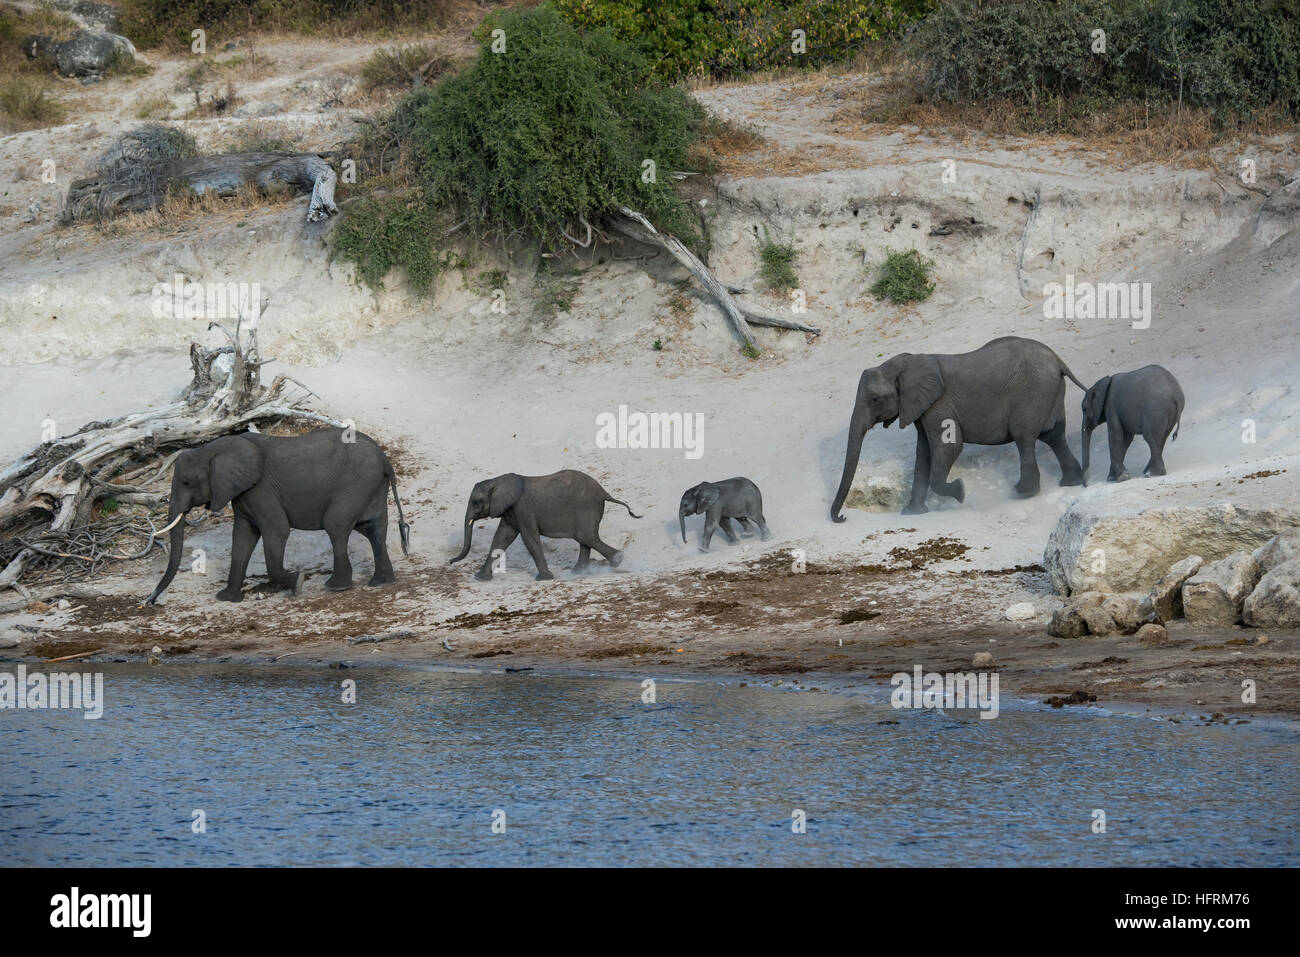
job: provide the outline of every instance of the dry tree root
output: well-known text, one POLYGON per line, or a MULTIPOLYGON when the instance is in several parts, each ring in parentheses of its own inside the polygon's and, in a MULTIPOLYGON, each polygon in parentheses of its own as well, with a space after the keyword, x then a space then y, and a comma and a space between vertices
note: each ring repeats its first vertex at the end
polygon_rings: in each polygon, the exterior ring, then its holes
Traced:
POLYGON ((309 418, 340 427, 344 424, 300 406, 313 393, 284 376, 277 376, 269 387, 262 386, 255 328, 245 331, 237 325, 228 346, 210 350, 194 343, 189 353, 194 376, 179 400, 156 410, 133 413, 106 421, 89 423, 74 434, 40 445, 0 472, 0 591, 19 587, 24 572, 38 568, 75 580, 90 576, 107 561, 143 558, 166 539, 149 515, 94 517, 96 504, 111 498, 120 503, 156 507, 166 502, 166 487, 147 487, 165 479, 169 465, 179 452, 256 423, 291 418, 309 418), (140 538, 145 542, 133 548, 129 543, 140 538))

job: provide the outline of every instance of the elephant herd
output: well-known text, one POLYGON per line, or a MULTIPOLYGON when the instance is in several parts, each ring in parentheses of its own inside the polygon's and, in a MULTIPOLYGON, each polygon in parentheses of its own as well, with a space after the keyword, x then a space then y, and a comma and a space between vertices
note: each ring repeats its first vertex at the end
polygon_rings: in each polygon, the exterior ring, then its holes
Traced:
MULTIPOLYGON (((964 484, 948 475, 964 444, 992 445, 1015 443, 1021 461, 1017 493, 1032 497, 1040 488, 1035 443, 1044 442, 1059 460, 1062 485, 1085 485, 1093 429, 1107 423, 1111 458, 1109 481, 1125 480, 1124 456, 1134 436, 1143 435, 1152 453, 1143 474, 1164 475, 1163 447, 1169 436, 1176 437, 1185 400, 1174 376, 1157 365, 1104 377, 1087 389, 1050 347, 1028 338, 1003 337, 963 354, 900 354, 862 373, 852 411, 842 477, 829 512, 837 523, 855 474, 865 434, 877 423, 917 428, 912 493, 903 514, 925 513, 928 491, 964 501, 964 484), (1064 378, 1083 389, 1083 465, 1075 459, 1065 439, 1064 378)), ((396 581, 387 552, 388 496, 392 492, 404 555, 410 542, 391 462, 374 440, 357 432, 326 427, 300 436, 274 437, 253 433, 227 436, 181 454, 175 461, 169 504, 170 554, 164 575, 146 602, 152 605, 173 580, 182 556, 186 512, 202 505, 217 513, 230 504, 234 512, 229 577, 217 599, 239 602, 248 563, 260 538, 271 583, 297 593, 304 574, 285 571, 284 550, 290 529, 326 530, 333 549, 333 572, 325 584, 332 591, 353 587, 348 541, 353 530, 365 535, 375 555, 371 587, 396 581)), ((587 568, 593 548, 615 567, 624 555, 600 538, 599 527, 607 501, 632 509, 583 472, 567 470, 544 476, 503 475, 476 483, 470 494, 464 520, 464 545, 453 564, 469 555, 475 521, 500 518, 487 556, 475 577, 491 580, 495 562, 521 536, 542 580, 552 579, 540 539, 573 539, 580 545, 576 571, 587 568)), ((697 484, 682 495, 678 512, 684 542, 686 516, 705 514, 700 549, 706 551, 717 528, 734 544, 737 540, 732 520, 769 538, 759 487, 745 477, 697 484)))

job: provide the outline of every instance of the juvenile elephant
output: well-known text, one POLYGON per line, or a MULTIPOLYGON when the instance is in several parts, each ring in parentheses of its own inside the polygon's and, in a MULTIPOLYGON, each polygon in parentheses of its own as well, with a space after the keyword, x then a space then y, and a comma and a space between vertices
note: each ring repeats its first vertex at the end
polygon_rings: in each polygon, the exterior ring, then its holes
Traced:
POLYGON ((706 553, 715 530, 720 527, 729 542, 735 545, 738 541, 730 520, 734 517, 748 533, 751 521, 757 526, 763 540, 771 538, 763 515, 761 493, 752 481, 742 476, 718 482, 703 482, 683 493, 679 508, 679 517, 683 542, 686 543, 685 516, 704 513, 706 518, 699 549, 706 553))
POLYGON ((251 433, 223 437, 181 454, 175 462, 169 504, 170 552, 165 574, 146 602, 152 605, 173 580, 183 554, 184 514, 200 505, 218 513, 231 503, 234 513, 230 568, 226 587, 215 596, 222 601, 240 602, 247 565, 260 536, 270 581, 297 594, 304 574, 286 572, 283 563, 285 545, 291 529, 327 530, 333 547, 333 572, 325 587, 342 591, 352 586, 352 569, 348 556, 348 539, 353 529, 362 533, 372 544, 375 567, 371 587, 396 581, 386 547, 388 520, 387 499, 390 488, 397 508, 403 554, 407 553, 409 537, 390 460, 374 441, 361 433, 326 427, 299 436, 275 437, 251 433))
POLYGON ((1088 389, 1082 401, 1082 466, 1085 478, 1089 467, 1092 432, 1101 423, 1107 423, 1111 464, 1107 481, 1121 481, 1130 477, 1124 468, 1124 459, 1134 435, 1142 435, 1150 449, 1150 458, 1142 474, 1160 476, 1167 474, 1162 454, 1166 440, 1176 439, 1185 402, 1183 391, 1175 377, 1161 366, 1152 364, 1136 370, 1104 377, 1088 389))
POLYGON ((454 563, 465 558, 470 551, 474 521, 489 517, 501 519, 484 562, 474 577, 484 581, 492 579, 494 557, 507 549, 517 536, 521 536, 538 569, 537 581, 553 579, 542 548, 541 537, 575 539, 580 546, 576 572, 585 569, 589 563, 591 549, 595 549, 615 567, 621 563, 624 554, 599 539, 599 527, 607 501, 626 507, 631 517, 640 518, 626 503, 611 497, 594 478, 575 470, 564 470, 546 476, 526 476, 510 473, 476 483, 470 494, 465 515, 463 550, 449 562, 454 563))
POLYGON ((948 473, 966 442, 984 445, 1016 444, 1020 455, 1020 476, 1015 490, 1025 496, 1037 494, 1041 485, 1034 443, 1044 441, 1056 455, 1062 471, 1061 485, 1081 485, 1084 473, 1065 441, 1064 377, 1085 388, 1052 349, 1038 341, 1016 337, 1003 337, 963 354, 900 354, 862 373, 851 418, 843 474, 831 508, 832 520, 843 523, 841 509, 852 484, 865 433, 880 421, 887 427, 897 419, 900 429, 915 423, 917 434, 916 455, 910 501, 902 514, 925 513, 928 489, 964 502, 964 484, 960 479, 948 482, 948 473))

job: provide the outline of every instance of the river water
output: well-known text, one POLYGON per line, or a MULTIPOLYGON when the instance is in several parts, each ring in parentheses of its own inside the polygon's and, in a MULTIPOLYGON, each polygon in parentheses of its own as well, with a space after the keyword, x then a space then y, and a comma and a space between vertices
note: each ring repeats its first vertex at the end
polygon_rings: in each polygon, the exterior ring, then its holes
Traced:
POLYGON ((1295 733, 1252 724, 1205 726, 1003 700, 996 720, 979 720, 974 712, 894 711, 886 689, 816 693, 706 681, 658 681, 655 704, 643 704, 640 680, 535 674, 470 674, 395 668, 346 670, 168 663, 85 667, 104 674, 104 717, 87 721, 76 711, 0 710, 0 830, 8 864, 117 865, 661 865, 706 864, 841 865, 1297 865, 1300 776, 1295 733), (356 681, 356 703, 344 703, 344 681, 356 681), (1093 833, 1097 810, 1105 813, 1105 833, 1093 833), (795 833, 796 810, 806 816, 805 833, 795 833))

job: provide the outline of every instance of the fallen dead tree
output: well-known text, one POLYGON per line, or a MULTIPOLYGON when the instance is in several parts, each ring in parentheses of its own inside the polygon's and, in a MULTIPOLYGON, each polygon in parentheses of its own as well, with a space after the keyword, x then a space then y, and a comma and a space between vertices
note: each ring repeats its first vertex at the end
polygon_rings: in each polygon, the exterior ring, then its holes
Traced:
POLYGON ((344 424, 301 406, 313 393, 287 377, 278 375, 268 387, 261 384, 260 368, 270 361, 259 358, 255 329, 236 327, 228 345, 212 350, 191 344, 192 380, 178 400, 159 409, 133 413, 106 421, 89 423, 74 434, 42 443, 0 472, 0 589, 18 587, 25 572, 58 570, 70 579, 85 578, 107 561, 144 557, 166 538, 148 512, 129 516, 112 513, 92 522, 97 504, 112 498, 118 506, 131 504, 151 509, 166 502, 168 467, 180 451, 255 424, 302 417, 338 426, 344 424))
POLYGON ((641 243, 658 247, 666 251, 690 272, 703 289, 717 302, 733 328, 745 343, 746 350, 757 354, 750 325, 762 325, 796 330, 820 336, 820 330, 797 321, 773 315, 750 306, 742 306, 732 296, 729 286, 721 282, 713 272, 677 238, 657 230, 645 216, 627 207, 621 207, 615 212, 606 214, 602 219, 610 230, 641 243))

